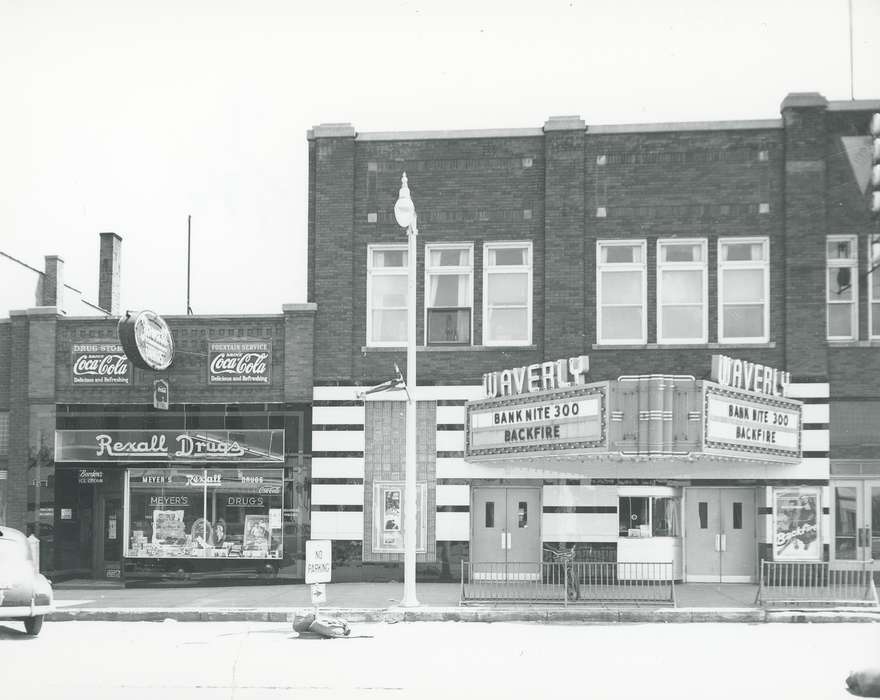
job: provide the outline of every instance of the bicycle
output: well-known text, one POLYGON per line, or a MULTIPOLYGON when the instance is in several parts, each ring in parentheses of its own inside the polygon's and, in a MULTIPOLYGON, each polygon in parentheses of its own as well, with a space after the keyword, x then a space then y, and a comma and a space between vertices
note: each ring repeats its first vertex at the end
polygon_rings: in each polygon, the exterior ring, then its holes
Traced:
POLYGON ((574 545, 569 549, 560 550, 544 547, 543 550, 553 555, 554 562, 561 562, 563 566, 563 571, 565 591, 565 602, 579 600, 580 596, 580 588, 575 572, 574 561, 576 549, 574 545))

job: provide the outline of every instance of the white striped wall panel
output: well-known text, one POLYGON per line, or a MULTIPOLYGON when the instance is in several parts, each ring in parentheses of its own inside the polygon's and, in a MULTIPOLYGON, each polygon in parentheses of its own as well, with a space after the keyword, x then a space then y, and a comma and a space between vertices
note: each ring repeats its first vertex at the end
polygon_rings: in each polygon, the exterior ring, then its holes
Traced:
POLYGON ((314 452, 343 452, 356 451, 363 452, 365 448, 365 438, 363 430, 353 431, 343 431, 339 430, 325 431, 317 430, 312 432, 312 448, 314 452))
POLYGON ((313 388, 313 399, 319 401, 348 401, 363 400, 358 397, 358 393, 364 391, 364 387, 348 386, 317 386, 313 388))
POLYGON ((438 457, 436 461, 437 479, 511 478, 545 479, 562 478, 580 478, 580 474, 573 472, 563 472, 545 468, 540 469, 530 465, 528 461, 524 459, 521 463, 509 461, 470 463, 461 458, 442 458, 438 457))
POLYGON ((464 425, 465 419, 465 406, 454 406, 438 405, 436 409, 437 414, 436 421, 439 424, 459 424, 464 425))
POLYGON ((315 505, 363 505, 364 501, 364 488, 363 484, 312 484, 311 491, 311 502, 315 505))
POLYGON ((830 385, 827 383, 792 383, 786 386, 785 395, 789 398, 801 399, 812 398, 828 398, 830 395, 830 385))
POLYGON ((363 540, 363 513, 359 511, 355 512, 323 511, 311 511, 311 539, 348 540, 363 540))
POLYGON ((363 425, 365 421, 365 410, 363 406, 314 406, 312 414, 312 424, 356 424, 363 425))
POLYGON ((438 430, 436 433, 436 449, 438 452, 451 451, 463 452, 465 447, 465 437, 463 431, 438 430))
POLYGON ((323 457, 312 457, 312 478, 358 478, 363 479, 365 475, 364 458, 345 458, 323 457))
POLYGON ((570 486, 562 485, 544 485, 543 490, 543 506, 612 506, 617 507, 618 503, 617 486, 594 486, 574 485, 570 486))
POLYGON ((466 512, 438 512, 436 515, 436 539, 440 541, 468 541, 470 538, 470 514, 466 512))
POLYGON ((826 452, 830 450, 830 431, 824 429, 820 430, 806 430, 802 431, 802 451, 822 451, 826 452))
POLYGON ((830 459, 823 457, 815 457, 811 458, 804 458, 795 466, 797 478, 805 480, 820 479, 828 479, 830 474, 830 459))
POLYGON ((468 506, 470 503, 470 485, 455 485, 437 484, 436 489, 436 506, 468 506))
POLYGON ((618 541, 618 517, 616 513, 542 513, 542 541, 548 542, 559 541, 582 542, 605 542, 618 541))
POLYGON ((802 419, 804 424, 826 424, 830 423, 830 404, 804 404, 802 407, 802 419))

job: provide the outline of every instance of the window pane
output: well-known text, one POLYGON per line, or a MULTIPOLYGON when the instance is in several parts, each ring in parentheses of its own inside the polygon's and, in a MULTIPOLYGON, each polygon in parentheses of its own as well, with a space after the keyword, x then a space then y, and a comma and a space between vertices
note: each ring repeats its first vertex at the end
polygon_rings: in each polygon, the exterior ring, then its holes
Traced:
POLYGON ((612 307, 603 309, 602 313, 601 340, 637 340, 642 339, 642 307, 612 307))
POLYGON ((407 301, 407 277, 404 275, 375 275, 372 279, 372 297, 371 304, 374 309, 383 308, 406 307, 407 301))
POLYGON ((604 263, 637 263, 641 262, 641 246, 631 246, 616 245, 612 246, 604 246, 601 248, 602 252, 601 261, 604 263))
POLYGON ((489 248, 489 264, 493 266, 510 265, 526 265, 527 261, 526 254, 527 248, 489 248))
POLYGON ((461 267, 470 265, 470 249, 432 249, 430 252, 430 259, 429 264, 432 266, 454 266, 461 267))
POLYGON ((469 275, 445 275, 431 275, 429 279, 429 307, 452 307, 469 306, 469 275))
POLYGON ((871 274, 871 283, 870 287, 871 291, 871 299, 880 301, 880 268, 871 274))
POLYGON ((663 244, 661 247, 661 258, 663 262, 698 262, 702 261, 702 246, 698 244, 663 244))
POLYGON ((828 295, 829 300, 851 300, 853 291, 851 268, 847 267, 842 267, 838 268, 830 268, 827 270, 828 274, 828 295))
POLYGON ((690 303, 702 303, 702 293, 703 273, 699 270, 690 270, 686 271, 664 271, 662 279, 662 304, 679 302, 690 303))
POLYGON ((856 530, 857 526, 856 487, 835 487, 835 558, 840 559, 856 559, 856 530))
POLYGON ((458 310, 450 311, 429 309, 428 316, 428 344, 463 343, 470 344, 470 310, 458 310))
POLYGON ((523 528, 527 527, 528 523, 528 503, 521 500, 518 504, 518 528, 523 528))
POLYGON ((673 498, 654 498, 652 512, 652 532, 653 536, 679 536, 679 499, 673 498))
POLYGON ((601 276, 601 296, 603 303, 620 304, 642 304, 642 273, 638 271, 602 271, 601 276))
POLYGON ((526 308, 490 309, 488 322, 489 334, 489 340, 496 341, 508 340, 513 341, 524 341, 528 339, 527 312, 526 308))
POLYGON ((372 317, 372 331, 373 341, 389 342, 394 341, 406 342, 407 338, 406 325, 406 320, 407 312, 405 308, 400 310, 374 310, 372 317))
POLYGON ((722 270, 723 298, 725 303, 750 302, 763 302, 765 297, 764 282, 764 270, 722 270))
POLYGON ((708 502, 698 502, 698 509, 699 525, 700 529, 708 529, 708 502))
POLYGON ((872 321, 871 336, 880 336, 880 304, 876 303, 872 303, 872 321))
POLYGON ((723 310, 724 336, 728 338, 741 338, 764 337, 764 313, 763 306, 743 306, 725 305, 723 310))
POLYGON ((827 241, 827 255, 828 259, 849 259, 854 257, 852 247, 852 242, 847 240, 845 241, 827 241))
POLYGON ((495 516, 495 503, 488 500, 485 504, 485 520, 484 520, 486 528, 494 528, 495 516))
POLYGON ((697 306, 685 307, 662 307, 662 330, 663 338, 690 339, 698 340, 703 337, 702 322, 703 313, 702 308, 697 306))
POLYGON ((642 534, 642 525, 648 526, 648 511, 649 497, 619 497, 619 535, 622 536, 642 534), (639 534, 629 532, 633 530, 639 531, 639 534))
POLYGON ((502 273, 488 275, 488 286, 487 295, 489 305, 527 304, 527 287, 528 277, 527 273, 502 273))
POLYGON ((373 250, 373 267, 406 267, 408 263, 407 250, 373 250))
POLYGON ((763 250, 763 245, 759 243, 727 243, 722 245, 722 261, 761 261, 764 259, 763 250))
POLYGON ((742 529, 742 502, 732 502, 732 528, 737 530, 742 529))
POLYGON ((850 337, 853 335, 852 330, 852 306, 849 304, 828 304, 828 325, 829 335, 833 336, 850 337))

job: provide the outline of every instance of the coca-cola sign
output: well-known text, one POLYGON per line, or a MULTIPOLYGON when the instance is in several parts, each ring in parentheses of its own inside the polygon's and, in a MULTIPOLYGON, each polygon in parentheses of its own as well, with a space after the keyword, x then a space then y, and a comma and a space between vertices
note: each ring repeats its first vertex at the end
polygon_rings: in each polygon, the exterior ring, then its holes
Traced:
POLYGON ((131 384, 131 365, 120 345, 107 343, 94 343, 92 344, 73 344, 71 350, 71 361, 72 383, 79 385, 131 384))
POLYGON ((236 341, 232 342, 213 342, 209 344, 209 364, 208 375, 210 384, 269 384, 271 365, 271 343, 267 341, 236 341))
POLYGON ((174 355, 174 341, 170 330, 164 319, 154 312, 147 310, 136 312, 128 311, 120 320, 117 327, 118 337, 126 355, 134 365, 147 370, 163 371, 171 365, 174 355))

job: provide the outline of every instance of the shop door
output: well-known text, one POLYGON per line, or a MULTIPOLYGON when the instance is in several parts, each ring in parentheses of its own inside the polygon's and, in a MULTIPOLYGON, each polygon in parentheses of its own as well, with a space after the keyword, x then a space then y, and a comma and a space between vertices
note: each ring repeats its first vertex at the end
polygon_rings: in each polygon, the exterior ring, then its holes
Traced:
POLYGON ((855 567, 857 562, 880 559, 880 480, 860 481, 848 481, 832 482, 832 490, 834 533, 831 550, 831 559, 837 568, 855 567))
POLYGON ((518 580, 534 579, 540 576, 540 489, 528 487, 484 487, 473 489, 471 553, 475 578, 487 579, 518 580))
POLYGON ((93 577, 97 579, 110 578, 120 578, 122 570, 122 500, 117 497, 110 497, 99 495, 97 500, 96 517, 93 530, 94 540, 93 577))
POLYGON ((686 580, 692 582, 753 582, 755 577, 755 494, 753 489, 740 489, 692 488, 686 490, 686 529, 685 533, 687 564, 686 580))

